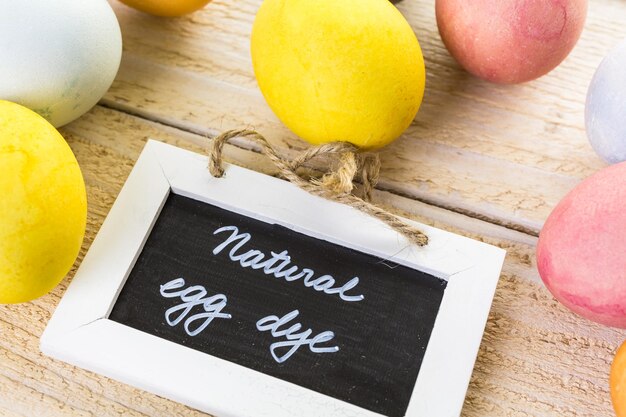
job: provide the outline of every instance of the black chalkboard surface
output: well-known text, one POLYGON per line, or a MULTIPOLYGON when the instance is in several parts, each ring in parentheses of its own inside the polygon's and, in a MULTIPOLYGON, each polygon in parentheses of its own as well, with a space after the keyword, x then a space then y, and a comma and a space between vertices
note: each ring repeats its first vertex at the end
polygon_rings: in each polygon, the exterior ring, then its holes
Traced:
POLYGON ((110 319, 134 328, 390 417, 401 416, 405 414, 447 283, 428 274, 384 261, 379 258, 298 233, 281 226, 267 223, 175 194, 170 194, 110 314, 110 319))

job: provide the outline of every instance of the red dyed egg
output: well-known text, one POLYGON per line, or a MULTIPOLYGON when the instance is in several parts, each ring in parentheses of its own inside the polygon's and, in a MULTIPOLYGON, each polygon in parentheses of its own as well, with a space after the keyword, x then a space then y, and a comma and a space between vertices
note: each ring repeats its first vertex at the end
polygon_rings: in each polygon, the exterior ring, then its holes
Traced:
POLYGON ((556 207, 547 220, 540 234, 537 250, 537 263, 540 274, 545 284, 557 300, 573 311, 591 320, 610 326, 626 328, 626 162, 606 168, 587 179, 568 194, 556 207))
POLYGON ((454 58, 469 72, 480 78, 497 83, 519 83, 537 78, 549 72, 561 63, 574 47, 582 31, 587 11, 587 0, 436 0, 437 23, 442 40, 454 58))

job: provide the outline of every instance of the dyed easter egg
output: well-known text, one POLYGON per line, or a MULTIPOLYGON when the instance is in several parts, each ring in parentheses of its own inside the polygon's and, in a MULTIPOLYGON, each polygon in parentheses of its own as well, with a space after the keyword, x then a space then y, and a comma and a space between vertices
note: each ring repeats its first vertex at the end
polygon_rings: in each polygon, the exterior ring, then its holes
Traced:
POLYGON ((626 343, 624 343, 618 350, 612 364, 610 376, 610 389, 613 406, 616 413, 616 417, 626 417, 626 343))
POLYGON ((318 144, 336 141, 347 141, 363 148, 378 148, 394 140, 408 127, 418 111, 424 93, 425 71, 421 49, 411 28, 399 11, 387 0, 265 0, 259 10, 253 25, 251 44, 252 61, 259 86, 268 104, 283 123, 299 136, 313 144, 318 144))
POLYGON ((574 47, 582 31, 587 11, 587 0, 436 0, 436 14, 439 32, 444 43, 451 54, 467 71, 480 78, 497 83, 519 83, 535 79, 549 72, 561 63, 574 47))
POLYGON ((626 211, 626 163, 621 163, 604 169, 584 181, 569 193, 556 207, 548 218, 540 234, 537 250, 537 264, 541 278, 557 300, 576 313, 591 320, 610 326, 626 328, 626 211))
POLYGON ((93 107, 109 88, 117 72, 120 63, 122 47, 120 30, 116 17, 106 0, 34 0, 22 1, 0 0, 1 11, 0 18, 0 98, 19 103, 39 113, 55 126, 61 126, 79 117, 93 107))
POLYGON ((626 161, 626 40, 608 54, 597 69, 589 87, 586 101, 585 116, 587 135, 592 146, 598 155, 609 163, 614 163, 626 161))
POLYGON ((158 16, 173 17, 184 15, 200 9, 210 2, 210 0, 120 0, 124 3, 138 10, 158 16))
POLYGON ((29 301, 47 293, 61 281, 73 265, 81 246, 86 224, 86 192, 80 169, 71 150, 63 138, 50 123, 32 111, 17 104, 0 100, 0 303, 16 303, 29 301))

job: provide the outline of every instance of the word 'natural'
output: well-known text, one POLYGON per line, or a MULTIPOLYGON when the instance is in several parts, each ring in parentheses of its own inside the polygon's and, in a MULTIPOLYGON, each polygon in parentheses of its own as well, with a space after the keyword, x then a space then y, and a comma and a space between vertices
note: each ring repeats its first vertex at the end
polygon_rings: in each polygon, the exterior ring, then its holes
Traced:
POLYGON ((315 272, 307 268, 300 268, 294 265, 288 267, 292 261, 287 250, 277 253, 272 251, 270 256, 256 249, 251 249, 244 252, 242 248, 251 238, 250 233, 239 233, 239 229, 235 226, 225 226, 216 230, 213 235, 230 231, 231 235, 222 243, 213 250, 213 254, 217 255, 223 250, 232 245, 229 254, 230 261, 238 262, 242 267, 261 271, 265 274, 291 281, 302 279, 305 286, 327 294, 338 294, 342 300, 350 302, 360 301, 364 300, 364 295, 347 295, 346 293, 356 287, 359 282, 358 276, 353 278, 340 287, 335 287, 335 279, 330 275, 322 275, 314 279, 315 272))

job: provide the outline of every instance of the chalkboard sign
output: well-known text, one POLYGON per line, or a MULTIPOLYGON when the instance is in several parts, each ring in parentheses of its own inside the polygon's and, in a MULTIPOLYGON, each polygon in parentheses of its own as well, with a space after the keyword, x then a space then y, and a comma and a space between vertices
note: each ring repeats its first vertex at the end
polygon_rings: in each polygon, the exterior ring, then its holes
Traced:
POLYGON ((316 416, 417 417, 455 416, 460 413, 505 252, 495 247, 423 225, 414 224, 427 232, 430 242, 426 248, 416 248, 384 224, 353 209, 315 197, 286 182, 231 165, 222 179, 209 176, 206 157, 150 140, 42 336, 41 347, 46 354, 221 416, 312 417, 316 416))
POLYGON ((284 227, 250 218, 171 193, 110 315, 110 319, 157 336, 230 361, 391 417, 404 417, 447 282, 427 274, 296 232, 284 227))

